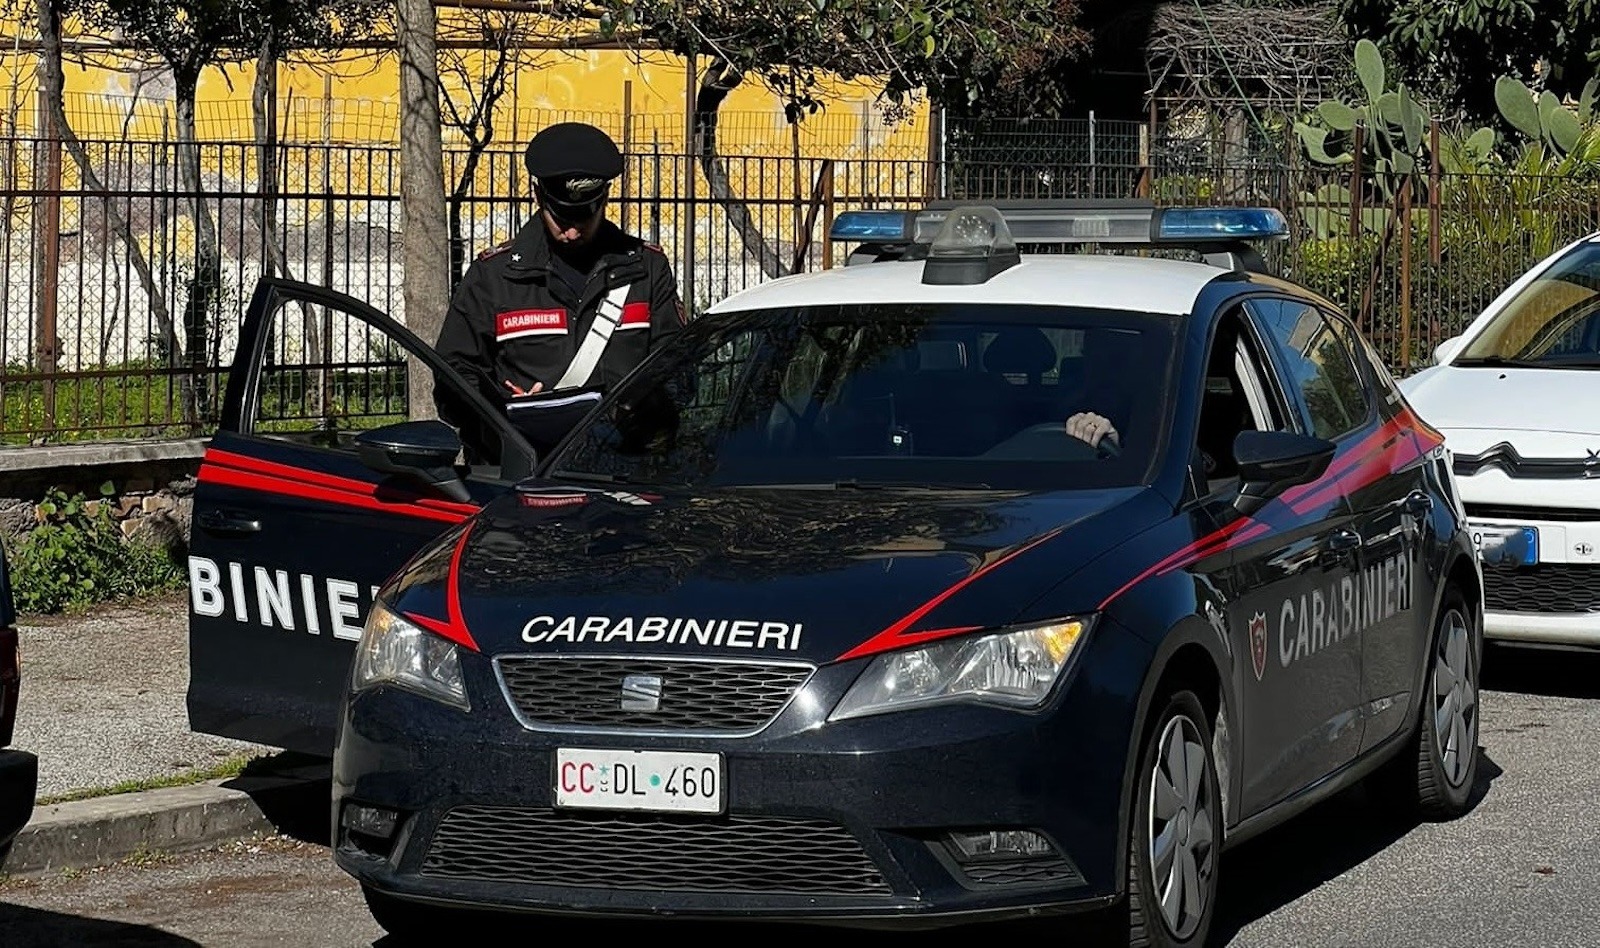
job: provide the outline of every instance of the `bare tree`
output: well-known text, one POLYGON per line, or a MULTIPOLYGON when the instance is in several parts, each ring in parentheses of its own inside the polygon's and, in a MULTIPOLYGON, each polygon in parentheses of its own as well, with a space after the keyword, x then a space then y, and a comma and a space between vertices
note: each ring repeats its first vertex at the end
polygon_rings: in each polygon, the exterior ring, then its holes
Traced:
MULTIPOLYGON (((397 0, 397 35, 400 52, 401 104, 400 148, 405 317, 408 327, 429 343, 436 338, 450 300, 449 248, 443 167, 437 46, 437 19, 432 0, 397 0)), ((410 360, 408 394, 411 419, 433 418, 437 413, 430 388, 420 383, 428 375, 417 359, 410 360)))

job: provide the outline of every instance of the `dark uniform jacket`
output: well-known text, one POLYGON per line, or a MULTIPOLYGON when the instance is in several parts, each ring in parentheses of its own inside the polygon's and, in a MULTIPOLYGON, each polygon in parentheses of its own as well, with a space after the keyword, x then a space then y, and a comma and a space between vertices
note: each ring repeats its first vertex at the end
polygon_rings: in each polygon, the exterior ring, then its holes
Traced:
MULTIPOLYGON (((481 392, 492 405, 506 404, 512 397, 507 380, 526 392, 538 381, 550 393, 567 370, 606 296, 619 286, 629 286, 621 318, 588 384, 608 390, 684 324, 683 309, 669 261, 659 248, 624 233, 609 221, 603 221, 594 239, 599 256, 580 297, 553 269, 551 241, 541 217, 535 217, 510 241, 483 252, 471 265, 454 294, 435 348, 458 373, 481 392)), ((471 414, 441 386, 434 391, 440 415, 470 434, 471 414)), ((491 446, 483 445, 479 455, 499 455, 491 446)))

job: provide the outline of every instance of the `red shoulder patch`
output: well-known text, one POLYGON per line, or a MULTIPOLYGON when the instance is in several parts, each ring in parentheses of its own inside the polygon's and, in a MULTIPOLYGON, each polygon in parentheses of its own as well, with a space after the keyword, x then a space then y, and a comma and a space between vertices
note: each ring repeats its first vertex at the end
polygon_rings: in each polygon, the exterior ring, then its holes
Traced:
POLYGON ((665 252, 661 245, 649 242, 642 242, 643 247, 646 249, 665 256, 665 252))
POLYGON ((496 246, 487 249, 483 251, 478 255, 477 259, 482 260, 486 260, 503 253, 509 250, 515 241, 509 240, 496 246))

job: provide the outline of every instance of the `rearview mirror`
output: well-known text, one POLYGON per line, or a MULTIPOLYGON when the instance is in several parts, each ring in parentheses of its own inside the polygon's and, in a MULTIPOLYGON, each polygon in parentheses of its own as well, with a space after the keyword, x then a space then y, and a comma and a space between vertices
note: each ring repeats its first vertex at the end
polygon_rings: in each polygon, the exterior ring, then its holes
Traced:
POLYGON ((471 502, 471 497, 455 469, 454 463, 462 448, 459 434, 446 423, 436 420, 399 423, 364 432, 355 438, 359 458, 366 466, 381 473, 396 474, 440 490, 451 499, 462 502, 471 502))
POLYGON ((1435 364, 1442 364, 1457 352, 1463 343, 1464 336, 1459 335, 1443 340, 1434 350, 1433 356, 1435 364))
POLYGON ((1233 448, 1242 484, 1234 507, 1247 514, 1254 512, 1275 496, 1288 488, 1318 480, 1327 469, 1336 451, 1336 445, 1329 440, 1283 431, 1240 431, 1233 448))

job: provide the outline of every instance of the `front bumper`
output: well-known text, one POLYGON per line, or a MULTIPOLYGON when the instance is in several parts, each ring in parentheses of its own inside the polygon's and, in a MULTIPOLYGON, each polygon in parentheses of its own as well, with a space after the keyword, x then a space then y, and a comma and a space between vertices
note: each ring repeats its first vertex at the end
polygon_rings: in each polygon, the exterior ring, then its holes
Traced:
POLYGON ((521 726, 498 691, 485 686, 487 660, 475 657, 470 715, 389 688, 363 693, 346 702, 334 767, 335 860, 363 883, 388 894, 424 902, 559 914, 783 920, 872 927, 923 927, 1105 907, 1121 895, 1124 866, 1124 779, 1137 687, 1096 678, 1092 670, 1142 668, 1144 643, 1102 625, 1087 641, 1045 712, 1030 715, 962 704, 827 724, 825 718, 862 665, 823 666, 782 713, 755 736, 723 739, 537 731, 521 726), (552 805, 556 747, 715 751, 725 760, 726 812, 710 816, 560 809, 552 805), (1030 829, 1050 842, 1052 852, 976 863, 948 844, 949 832, 1030 829), (349 803, 397 811, 398 825, 387 841, 353 832, 342 824, 349 803))
POLYGON ((1473 516, 1468 524, 1484 559, 1483 574, 1485 589, 1485 638, 1510 641, 1600 647, 1600 520, 1552 520, 1534 516, 1520 517, 1513 508, 1492 517, 1473 516))
POLYGON ((37 791, 37 759, 33 754, 17 750, 0 750, 0 848, 10 843, 31 818, 37 791))

